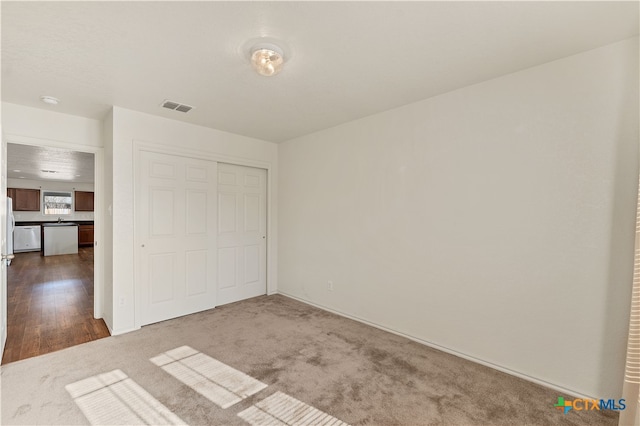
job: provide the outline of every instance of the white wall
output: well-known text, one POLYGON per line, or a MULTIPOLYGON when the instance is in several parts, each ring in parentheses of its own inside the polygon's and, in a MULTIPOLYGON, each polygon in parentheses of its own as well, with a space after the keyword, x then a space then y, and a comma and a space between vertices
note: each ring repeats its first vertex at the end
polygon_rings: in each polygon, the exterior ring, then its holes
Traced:
POLYGON ((65 143, 96 147, 102 147, 102 123, 98 120, 54 112, 54 107, 48 109, 41 109, 3 102, 2 107, 2 121, 4 135, 10 137, 16 135, 51 141, 57 141, 65 143))
POLYGON ((638 41, 632 39, 532 68, 290 141, 279 146, 279 291, 579 394, 612 398, 620 395, 625 354, 632 271, 638 155, 638 41), (328 291, 327 281, 334 281, 334 291, 328 291))
MULTIPOLYGON (((112 147, 106 146, 106 158, 112 153, 113 174, 112 179, 112 191, 113 215, 111 225, 113 230, 112 271, 112 281, 113 291, 113 316, 112 330, 116 335, 136 328, 134 303, 135 299, 134 266, 134 174, 136 166, 133 162, 134 141, 137 141, 207 153, 233 160, 256 161, 269 164, 270 170, 269 182, 277 182, 277 145, 267 142, 216 130, 114 107, 113 112, 113 134, 112 147)), ((268 282, 273 290, 276 280, 276 265, 277 242, 276 215, 277 189, 275 185, 269 189, 269 232, 268 249, 271 257, 268 266, 268 282)))
MULTIPOLYGON (((42 191, 67 191, 71 192, 78 191, 94 191, 94 183, 76 183, 52 181, 21 179, 15 179, 9 178, 6 185, 10 188, 17 188, 40 189, 42 197, 42 191)), ((15 211, 14 216, 16 221, 53 221, 57 220, 58 216, 43 215, 42 210, 38 212, 24 211, 15 211)), ((94 212, 78 212, 72 211, 72 213, 63 217, 64 221, 83 220, 94 220, 94 212)))

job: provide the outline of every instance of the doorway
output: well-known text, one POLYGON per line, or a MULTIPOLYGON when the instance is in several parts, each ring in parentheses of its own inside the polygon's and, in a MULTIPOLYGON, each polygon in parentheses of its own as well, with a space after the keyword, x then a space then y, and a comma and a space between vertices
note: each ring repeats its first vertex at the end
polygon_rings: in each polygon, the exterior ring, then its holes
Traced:
POLYGON ((77 150, 67 146, 7 142, 6 170, 8 194, 18 199, 22 193, 36 194, 37 205, 13 201, 17 208, 14 212, 15 225, 37 228, 40 235, 40 244, 35 247, 16 246, 15 257, 7 269, 7 338, 2 359, 2 364, 46 353, 109 336, 109 331, 102 319, 96 319, 102 315, 99 303, 101 299, 101 282, 97 273, 101 266, 101 252, 94 247, 94 241, 98 241, 99 219, 94 210, 100 205, 99 176, 101 153, 94 150, 77 150), (51 230, 65 230, 64 234, 79 237, 72 250, 61 254, 44 252, 45 245, 50 246, 59 233, 51 230), (55 198, 45 198, 44 194, 71 194, 70 201, 62 198, 60 205, 55 205, 55 198), (89 195, 91 203, 86 202, 89 195))

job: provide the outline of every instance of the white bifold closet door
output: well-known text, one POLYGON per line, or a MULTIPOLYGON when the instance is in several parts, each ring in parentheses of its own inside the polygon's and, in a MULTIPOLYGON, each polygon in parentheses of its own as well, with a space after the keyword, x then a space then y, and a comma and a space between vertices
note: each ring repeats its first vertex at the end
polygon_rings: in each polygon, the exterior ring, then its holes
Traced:
POLYGON ((266 226, 267 222, 266 205, 266 186, 267 170, 220 163, 218 167, 218 233, 217 237, 218 251, 218 283, 217 304, 221 305, 257 296, 266 294, 266 226))
POLYGON ((216 295, 217 221, 217 162, 151 152, 141 151, 135 199, 136 259, 136 275, 138 298, 136 313, 140 326, 212 308, 217 305, 216 295))

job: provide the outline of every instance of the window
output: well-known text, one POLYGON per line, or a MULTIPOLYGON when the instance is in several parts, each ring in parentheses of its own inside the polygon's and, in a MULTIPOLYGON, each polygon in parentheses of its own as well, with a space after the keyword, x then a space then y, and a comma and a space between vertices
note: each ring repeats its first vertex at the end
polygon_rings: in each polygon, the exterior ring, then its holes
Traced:
POLYGON ((61 192, 43 191, 43 214, 48 215, 67 215, 72 213, 72 194, 69 192, 61 192))

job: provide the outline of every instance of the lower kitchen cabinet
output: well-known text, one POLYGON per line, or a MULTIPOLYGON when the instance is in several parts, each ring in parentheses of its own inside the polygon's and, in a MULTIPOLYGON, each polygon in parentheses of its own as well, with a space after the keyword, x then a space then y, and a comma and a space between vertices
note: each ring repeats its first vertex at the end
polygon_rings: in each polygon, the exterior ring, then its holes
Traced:
POLYGON ((94 246, 94 225, 78 225, 78 246, 94 246))

